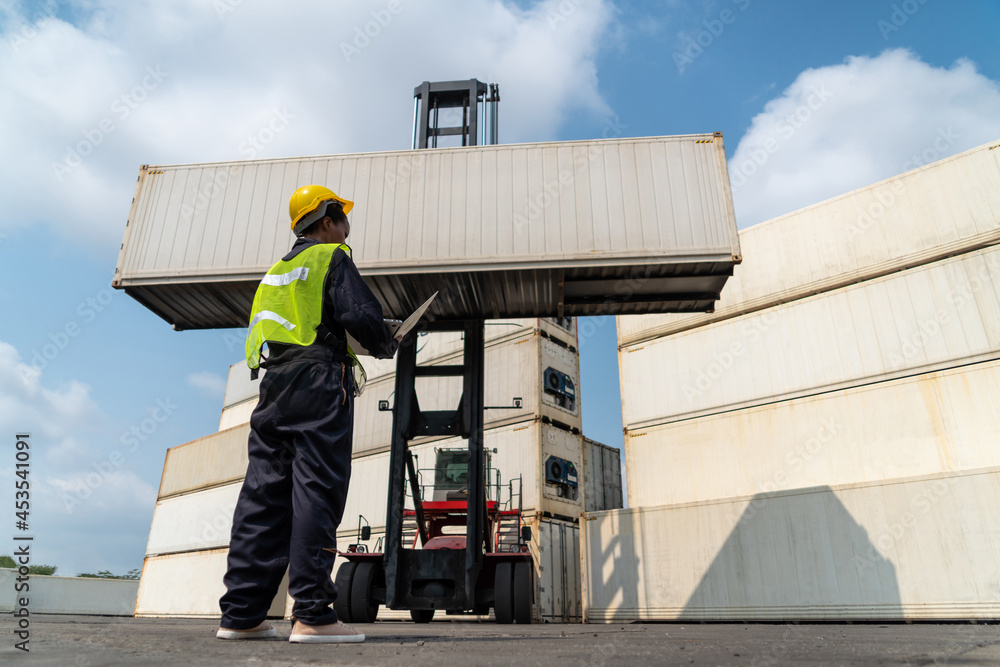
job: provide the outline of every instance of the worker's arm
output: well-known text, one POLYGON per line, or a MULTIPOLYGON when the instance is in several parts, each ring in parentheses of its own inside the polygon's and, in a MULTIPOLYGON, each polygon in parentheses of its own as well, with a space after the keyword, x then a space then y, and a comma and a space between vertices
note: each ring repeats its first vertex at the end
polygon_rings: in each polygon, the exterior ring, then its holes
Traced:
POLYGON ((394 340, 385 324, 382 306, 363 279, 352 259, 339 249, 332 258, 328 288, 328 298, 333 307, 333 319, 377 358, 389 358, 393 356, 398 346, 398 341, 394 340))

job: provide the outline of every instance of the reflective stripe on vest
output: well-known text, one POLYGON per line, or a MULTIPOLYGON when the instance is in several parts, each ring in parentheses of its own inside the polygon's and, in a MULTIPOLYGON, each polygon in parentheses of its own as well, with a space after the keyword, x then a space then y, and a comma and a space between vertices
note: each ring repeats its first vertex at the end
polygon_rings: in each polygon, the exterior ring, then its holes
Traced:
POLYGON ((290 331, 297 326, 274 312, 268 311, 262 311, 257 313, 251 321, 249 327, 252 330, 257 323, 263 320, 268 320, 275 321, 286 329, 290 331))
MULTIPOLYGON (((325 281, 333 254, 340 248, 351 257, 350 246, 339 244, 315 244, 305 249, 288 261, 279 261, 267 272, 257 289, 253 302, 245 350, 248 366, 252 369, 259 368, 262 346, 268 342, 307 346, 313 344, 317 337, 316 329, 321 323, 325 281)), ((347 350, 355 362, 354 373, 357 391, 360 395, 367 376, 353 351, 348 345, 347 350)))
POLYGON ((300 267, 287 273, 275 275, 269 274, 265 275, 261 283, 272 286, 280 286, 287 285, 296 280, 306 281, 309 273, 309 267, 300 267))

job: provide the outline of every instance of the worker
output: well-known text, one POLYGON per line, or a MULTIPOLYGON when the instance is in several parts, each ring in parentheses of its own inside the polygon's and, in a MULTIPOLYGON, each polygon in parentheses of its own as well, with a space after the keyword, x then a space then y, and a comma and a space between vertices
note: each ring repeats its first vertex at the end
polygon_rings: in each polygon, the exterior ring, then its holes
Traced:
POLYGON ((297 237, 290 251, 266 273, 254 296, 246 346, 247 362, 255 378, 258 367, 264 368, 258 403, 250 418, 249 463, 233 518, 225 592, 220 601, 222 613, 218 639, 260 639, 278 636, 265 617, 288 567, 288 593, 294 600, 291 642, 328 643, 365 641, 363 634, 341 622, 331 606, 339 592, 331 578, 336 552, 336 531, 342 518, 351 470, 354 398, 363 386, 364 372, 345 335, 346 331, 374 357, 392 358, 398 345, 384 322, 382 306, 361 277, 345 242, 351 230, 347 216, 354 204, 322 186, 310 185, 297 189, 288 203, 292 230, 297 237))

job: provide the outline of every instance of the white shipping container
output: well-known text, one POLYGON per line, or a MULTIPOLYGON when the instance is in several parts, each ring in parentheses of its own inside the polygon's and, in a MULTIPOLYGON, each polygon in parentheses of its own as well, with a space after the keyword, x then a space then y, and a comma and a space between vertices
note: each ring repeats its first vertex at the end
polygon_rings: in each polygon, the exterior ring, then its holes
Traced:
POLYGON ((243 481, 184 494, 156 501, 145 555, 149 557, 165 554, 228 547, 235 507, 243 481))
MULTIPOLYGON (((582 466, 582 436, 536 420, 486 430, 485 447, 490 450, 491 466, 498 472, 504 500, 508 498, 506 489, 511 481, 520 478, 520 484, 514 482, 515 492, 519 487, 521 507, 527 512, 540 511, 573 518, 583 510, 584 490, 582 483, 578 487, 576 500, 561 494, 562 486, 545 482, 544 467, 549 456, 555 456, 575 464, 578 480, 582 466)), ((155 506, 147 546, 147 556, 212 549, 228 546, 232 519, 242 482, 242 477, 232 483, 188 492, 159 500, 155 506)), ((348 497, 338 534, 343 546, 354 540, 360 515, 375 529, 384 530, 389 476, 389 451, 353 459, 348 497)), ((468 443, 464 439, 450 438, 413 447, 421 473, 421 481, 429 493, 434 482, 435 448, 466 448, 468 443)), ((408 497, 405 505, 412 508, 412 500, 408 497)), ((223 452, 213 451, 212 456, 218 456, 223 452)), ((491 479, 495 483, 497 479, 495 471, 491 479)))
MULTIPOLYGON (((136 615, 210 616, 217 614, 232 519, 242 481, 170 497, 156 503, 148 543, 143 577, 142 604, 136 615), (189 575, 187 568, 208 568, 210 576, 219 578, 208 595, 203 591, 183 599, 170 590, 170 577, 174 578, 173 590, 187 588, 192 576, 201 583, 205 574, 189 575)), ((536 561, 537 619, 579 621, 579 562, 578 529, 573 523, 540 519, 540 511, 575 516, 582 510, 583 496, 572 502, 559 496, 544 480, 542 468, 548 455, 573 460, 579 469, 581 436, 535 421, 486 431, 486 447, 490 449, 492 466, 501 472, 499 480, 504 486, 516 477, 523 476, 521 487, 527 524, 533 526, 532 552, 536 561)), ((363 544, 373 551, 384 532, 388 483, 389 453, 355 458, 348 501, 338 533, 337 548, 344 549, 358 541, 359 514, 374 528, 372 539, 363 544)), ((433 485, 434 446, 465 447, 465 440, 455 439, 445 442, 414 447, 424 486, 433 485)), ((384 615, 408 619, 408 613, 384 615)), ((412 500, 407 498, 406 506, 412 508, 412 500)), ((503 501, 509 497, 504 490, 503 501)))
POLYGON ((535 600, 536 604, 535 620, 543 622, 578 622, 582 620, 580 553, 580 524, 561 521, 538 519, 530 523, 533 533, 529 549, 534 559, 536 570, 535 582, 536 586, 535 600))
MULTIPOLYGON (((259 395, 259 381, 265 372, 262 368, 258 380, 250 380, 250 370, 244 361, 240 361, 230 366, 223 407, 224 411, 250 401, 255 405, 259 395)), ((418 336, 417 348, 418 354, 417 363, 422 364, 429 363, 442 356, 449 356, 463 349, 463 334, 459 332, 418 332, 411 334, 418 336)), ((545 318, 534 318, 497 321, 488 321, 485 328, 485 337, 487 343, 500 339, 516 337, 530 330, 540 328, 537 324, 548 319, 545 318)), ((377 359, 365 356, 361 358, 369 381, 394 373, 396 368, 396 359, 377 359)), ((556 328, 553 324, 546 329, 556 328)))
MULTIPOLYGON (((576 318, 564 318, 566 327, 557 323, 555 318, 517 318, 504 320, 486 320, 484 334, 486 347, 495 347, 501 344, 535 334, 554 340, 563 346, 576 351, 576 318)), ((428 332, 417 332, 417 364, 422 365, 432 365, 436 363, 461 363, 464 346, 464 332, 428 332)), ((369 382, 395 375, 396 368, 396 358, 382 360, 369 357, 361 358, 369 382)))
POLYGON ((588 438, 583 439, 583 474, 585 489, 585 511, 589 512, 603 510, 623 508, 622 476, 621 471, 621 450, 599 443, 588 438))
POLYGON ((629 506, 636 507, 706 501, 780 490, 866 482, 1000 466, 1000 361, 992 361, 824 394, 627 432, 625 443, 629 506))
MULTIPOLYGON (((226 590, 222 580, 227 566, 228 548, 151 557, 145 558, 136 604, 135 617, 220 617, 219 600, 226 590)), ((288 578, 286 574, 268 612, 268 618, 284 618, 288 597, 287 592, 288 578)))
POLYGON ((250 420, 259 400, 255 398, 245 401, 234 406, 223 409, 220 419, 220 431, 243 425, 248 425, 250 420))
POLYGON ((251 372, 245 361, 241 361, 229 366, 223 404, 223 409, 231 408, 248 401, 256 402, 259 395, 259 381, 267 371, 263 368, 259 369, 259 374, 256 380, 251 380, 251 372))
POLYGON ((241 480, 245 475, 248 463, 248 448, 249 424, 245 423, 204 437, 167 450, 158 495, 160 499, 197 490, 230 483, 241 480))
MULTIPOLYGON (((484 447, 490 451, 491 467, 499 473, 499 480, 504 490, 502 500, 507 499, 506 490, 510 482, 520 477, 521 507, 526 511, 539 511, 570 518, 576 518, 583 511, 585 490, 580 477, 582 454, 582 436, 536 420, 487 429, 484 434, 484 447), (550 455, 572 462, 577 470, 577 497, 573 499, 565 494, 565 486, 546 482, 544 467, 550 455)), ((347 538, 356 535, 359 515, 363 515, 374 529, 382 530, 385 524, 389 469, 389 451, 353 458, 351 486, 342 522, 338 535, 347 538)), ((417 467, 427 472, 421 472, 421 482, 429 490, 433 483, 432 469, 435 464, 435 448, 467 448, 467 441, 460 438, 450 438, 411 447, 418 459, 417 467)), ((412 501, 407 497, 407 507, 412 507, 412 501)), ((496 483, 496 471, 491 480, 496 483)), ((519 485, 514 481, 515 492, 519 485)))
MULTIPOLYGON (((576 350, 578 344, 576 318, 513 318, 501 320, 489 320, 485 321, 484 338, 487 346, 495 345, 502 342, 520 338, 538 332, 543 336, 554 340, 566 347, 576 350)), ((417 364, 428 364, 445 357, 452 357, 464 351, 464 332, 419 332, 417 344, 417 364)), ((368 367, 368 359, 363 359, 369 379, 395 372, 395 360, 389 365, 379 366, 374 374, 368 367)))
POLYGON ((717 134, 438 149, 141 168, 112 286, 124 289, 178 329, 246 326, 255 285, 294 241, 283 212, 296 187, 317 182, 358 203, 351 213, 354 260, 390 316, 405 317, 437 289, 445 292, 430 308, 430 316, 457 319, 574 315, 608 311, 604 302, 616 282, 640 272, 648 279, 612 312, 711 308, 740 254, 722 136, 717 134))
MULTIPOLYGON (((539 416, 579 431, 582 426, 579 373, 579 354, 542 336, 537 330, 515 339, 506 339, 487 345, 485 360, 485 405, 493 409, 486 410, 484 417, 487 428, 534 418, 539 416), (550 368, 572 380, 575 398, 572 402, 545 389, 546 371, 550 368), (521 398, 521 407, 513 408, 515 398, 521 398)), ((394 402, 395 373, 368 382, 364 392, 355 402, 354 452, 358 453, 388 450, 391 443, 392 425, 392 412, 378 410, 379 401, 387 401, 391 409, 394 402)), ((421 410, 452 410, 457 408, 462 394, 462 378, 417 378, 416 391, 421 410)), ((437 357, 434 364, 462 364, 461 352, 449 356, 437 357)), ((418 440, 424 442, 441 438, 435 437, 418 440)))
POLYGON ((754 620, 953 620, 996 619, 1000 614, 1000 467, 974 471, 836 487, 822 486, 718 501, 606 511, 585 515, 582 538, 584 619, 590 622, 689 620, 749 621, 754 620))
POLYGON ((631 430, 669 422, 956 366, 1000 356, 1000 246, 995 246, 763 311, 718 323, 619 351, 624 423, 631 430))
MULTIPOLYGON (((513 339, 539 331, 543 337, 548 337, 575 351, 578 343, 576 318, 524 318, 486 321, 485 338, 487 345, 513 339)), ((262 368, 258 380, 250 380, 250 370, 243 361, 230 365, 219 431, 247 422, 258 401, 259 393, 259 380, 265 372, 262 368)), ((452 357, 464 349, 462 332, 417 332, 417 364, 430 364, 442 357, 452 357)), ((369 382, 394 374, 396 367, 396 359, 378 359, 363 356, 362 360, 369 382)))
POLYGON ((712 314, 687 314, 625 315, 617 317, 619 346, 633 346, 643 342, 767 308, 1000 242, 1000 154, 994 145, 986 145, 746 229, 739 234, 745 262, 735 270, 712 314))
MULTIPOLYGON (((11 614, 17 608, 27 607, 30 614, 67 614, 113 616, 132 616, 134 612, 139 581, 80 577, 30 574, 30 582, 15 569, 0 568, 0 613, 11 614), (24 599, 28 600, 27 606, 19 603, 24 599)), ((16 621, 12 620, 10 628, 13 634, 16 621)))

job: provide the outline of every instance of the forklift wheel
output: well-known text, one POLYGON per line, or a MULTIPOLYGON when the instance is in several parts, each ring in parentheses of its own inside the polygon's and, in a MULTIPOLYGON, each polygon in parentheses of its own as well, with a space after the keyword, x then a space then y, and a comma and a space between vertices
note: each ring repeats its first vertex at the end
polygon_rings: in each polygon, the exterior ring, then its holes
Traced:
POLYGON ((372 590, 378 584, 382 574, 382 568, 381 563, 371 562, 358 563, 353 579, 350 599, 351 615, 351 623, 374 623, 377 617, 379 604, 373 597, 372 590))
POLYGON ((532 620, 533 594, 534 590, 532 578, 532 565, 527 562, 516 562, 513 569, 513 613, 514 621, 519 624, 530 624, 532 620))
POLYGON ((339 591, 336 599, 334 602, 334 609, 339 620, 346 623, 352 622, 350 600, 353 580, 357 566, 357 563, 350 561, 344 561, 338 570, 335 579, 335 583, 339 591))
POLYGON ((513 577, 512 566, 511 562, 502 562, 496 565, 494 590, 495 602, 494 606, 496 622, 502 624, 510 624, 514 622, 514 602, 512 593, 513 577))
POLYGON ((420 609, 411 609, 410 614, 411 618, 414 623, 427 623, 431 622, 436 611, 432 609, 428 610, 420 609))

